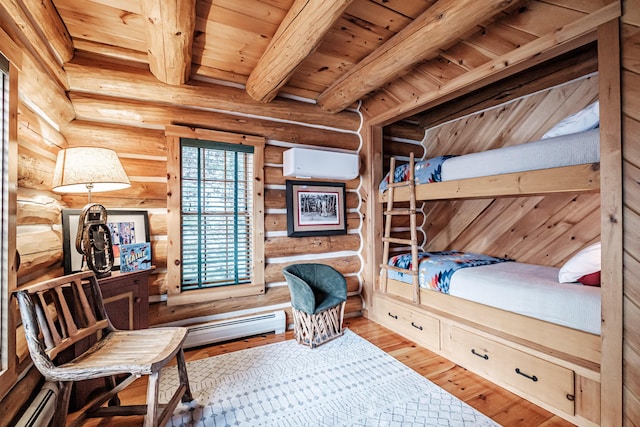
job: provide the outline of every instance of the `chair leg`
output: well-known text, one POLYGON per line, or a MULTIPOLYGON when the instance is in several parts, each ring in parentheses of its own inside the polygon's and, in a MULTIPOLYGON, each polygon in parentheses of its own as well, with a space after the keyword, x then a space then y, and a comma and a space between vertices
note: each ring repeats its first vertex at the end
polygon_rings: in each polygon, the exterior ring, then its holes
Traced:
POLYGON ((179 374, 180 384, 184 384, 186 387, 185 393, 182 397, 182 402, 189 402, 193 400, 188 378, 183 348, 181 348, 178 352, 176 356, 177 360, 178 374, 179 374))
MULTIPOLYGON (((117 383, 115 377, 116 376, 108 376, 110 377, 105 377, 105 381, 107 386, 109 390, 111 390, 115 388, 117 383)), ((108 405, 111 406, 120 406, 121 403, 118 395, 117 394, 109 400, 108 405)))
POLYGON ((73 382, 59 382, 58 385, 59 389, 59 393, 56 404, 56 409, 53 421, 52 426, 58 427, 62 427, 66 425, 66 419, 68 412, 68 408, 71 394, 72 386, 73 382))
POLYGON ((157 427, 158 417, 158 405, 159 383, 159 372, 154 372, 148 376, 147 401, 147 411, 144 420, 144 427, 157 427))

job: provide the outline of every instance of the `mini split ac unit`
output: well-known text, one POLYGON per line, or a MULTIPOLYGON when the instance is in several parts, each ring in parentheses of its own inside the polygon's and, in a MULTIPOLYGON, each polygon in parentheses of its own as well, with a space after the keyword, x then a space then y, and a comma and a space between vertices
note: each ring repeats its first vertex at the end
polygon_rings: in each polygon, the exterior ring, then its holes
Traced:
POLYGON ((359 174, 359 159, 357 154, 297 148, 291 148, 284 152, 283 176, 293 176, 301 178, 315 178, 339 180, 348 180, 356 178, 359 174))

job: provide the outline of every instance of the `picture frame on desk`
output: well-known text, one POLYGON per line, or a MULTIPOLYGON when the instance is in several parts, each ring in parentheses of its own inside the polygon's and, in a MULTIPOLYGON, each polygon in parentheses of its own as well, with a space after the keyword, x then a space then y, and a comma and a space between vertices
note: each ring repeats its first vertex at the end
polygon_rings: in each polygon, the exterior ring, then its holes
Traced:
MULTIPOLYGON (((112 270, 120 270, 120 245, 150 242, 148 212, 145 210, 132 210, 110 209, 107 212, 107 225, 111 233, 111 238, 114 251, 114 265, 112 270)), ((82 210, 78 209, 62 209, 63 250, 64 273, 68 274, 82 270, 83 266, 83 255, 76 250, 75 243, 77 234, 79 218, 82 210)))

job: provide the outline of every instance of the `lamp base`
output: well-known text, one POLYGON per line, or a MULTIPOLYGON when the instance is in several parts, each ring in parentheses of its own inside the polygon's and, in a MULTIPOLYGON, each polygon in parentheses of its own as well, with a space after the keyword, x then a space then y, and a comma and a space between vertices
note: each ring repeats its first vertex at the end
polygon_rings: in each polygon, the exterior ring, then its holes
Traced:
POLYGON ((111 275, 111 271, 103 272, 96 272, 94 271, 96 278, 100 279, 103 278, 110 277, 111 275))

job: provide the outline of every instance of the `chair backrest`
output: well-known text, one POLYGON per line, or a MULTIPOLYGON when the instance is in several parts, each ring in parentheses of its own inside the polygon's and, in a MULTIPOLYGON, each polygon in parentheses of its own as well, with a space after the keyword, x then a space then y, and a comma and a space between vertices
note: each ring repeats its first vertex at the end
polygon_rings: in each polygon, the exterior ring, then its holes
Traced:
POLYGON ((317 300, 320 295, 330 295, 340 300, 346 300, 347 296, 347 291, 346 280, 342 274, 332 267, 328 265, 315 263, 303 263, 301 264, 294 264, 284 267, 282 270, 290 290, 292 301, 292 306, 297 309, 310 313, 314 313, 316 308, 317 300))
POLYGON ((15 291, 18 301, 28 347, 35 365, 46 378, 52 379, 51 375, 56 367, 56 356, 79 341, 91 336, 99 336, 113 330, 106 314, 98 282, 93 271, 85 271, 45 281, 19 288, 15 291))

